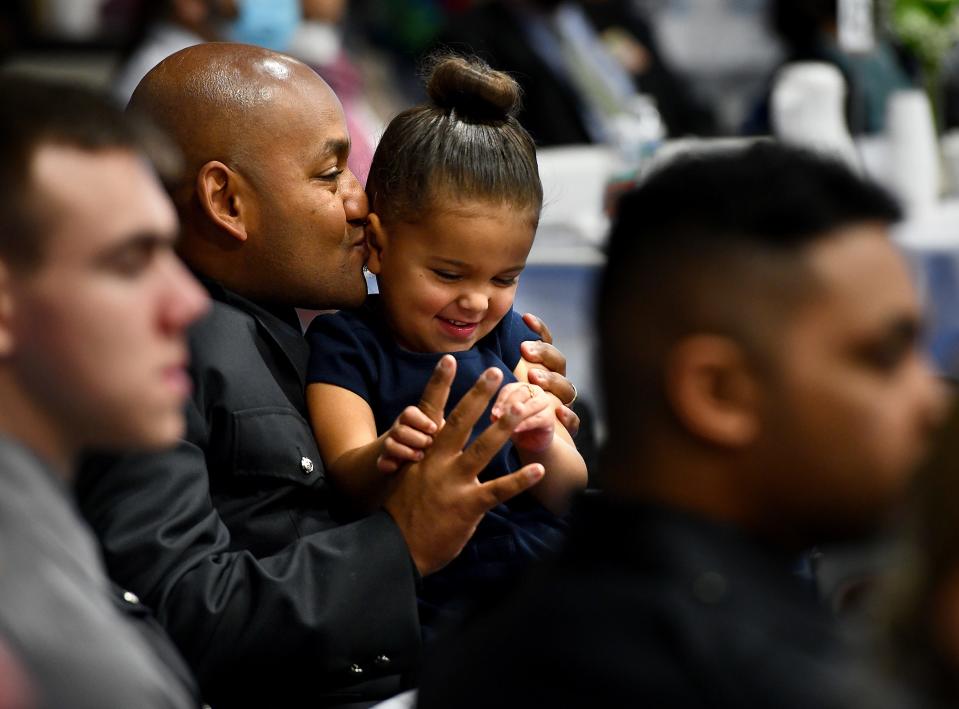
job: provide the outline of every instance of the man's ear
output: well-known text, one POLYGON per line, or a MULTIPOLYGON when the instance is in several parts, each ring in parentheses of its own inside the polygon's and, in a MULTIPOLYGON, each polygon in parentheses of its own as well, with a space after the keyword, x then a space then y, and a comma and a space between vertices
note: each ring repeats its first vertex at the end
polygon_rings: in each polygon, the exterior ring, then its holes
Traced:
POLYGON ((668 401, 674 413, 686 429, 695 436, 720 446, 737 448, 750 444, 759 432, 759 384, 741 346, 727 337, 703 334, 688 337, 680 341, 671 351, 667 362, 665 387, 668 401))
POLYGON ((0 259, 0 359, 7 357, 13 353, 15 346, 13 331, 14 306, 10 271, 9 267, 4 261, 0 259))
POLYGON ((250 206, 247 202, 243 178, 235 171, 220 161, 210 161, 202 166, 197 174, 196 189, 201 207, 212 222, 221 228, 230 236, 240 241, 245 241, 248 235, 247 226, 248 210, 250 206))
POLYGON ((381 272, 383 255, 388 243, 388 235, 381 221, 376 213, 370 212, 367 218, 366 233, 369 250, 369 255, 367 267, 370 272, 377 275, 381 272))

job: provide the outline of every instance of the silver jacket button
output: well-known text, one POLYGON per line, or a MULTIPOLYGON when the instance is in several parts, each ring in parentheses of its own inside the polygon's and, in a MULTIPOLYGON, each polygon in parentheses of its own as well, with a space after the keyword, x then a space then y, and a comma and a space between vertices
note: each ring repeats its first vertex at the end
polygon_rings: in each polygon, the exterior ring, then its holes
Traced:
POLYGON ((382 654, 377 656, 374 660, 374 664, 380 667, 385 667, 391 664, 391 659, 387 656, 382 654))
POLYGON ((349 666, 349 671, 354 674, 358 675, 363 673, 363 668, 357 664, 353 664, 349 666))
POLYGON ((302 471, 306 476, 312 473, 314 469, 313 461, 309 457, 302 457, 300 462, 302 471))
POLYGON ((139 599, 137 595, 130 591, 125 591, 123 594, 123 600, 131 604, 139 604, 139 599))

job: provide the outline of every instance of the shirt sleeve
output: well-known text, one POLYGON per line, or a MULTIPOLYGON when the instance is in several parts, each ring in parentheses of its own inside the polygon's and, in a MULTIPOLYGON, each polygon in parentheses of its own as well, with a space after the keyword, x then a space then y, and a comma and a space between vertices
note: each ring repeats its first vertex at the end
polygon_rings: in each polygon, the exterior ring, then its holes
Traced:
POLYGON ((521 359, 520 344, 525 341, 540 340, 539 336, 526 325, 521 316, 511 308, 490 335, 490 345, 503 362, 508 366, 511 371, 515 369, 521 359))
POLYGON ((346 312, 316 316, 305 335, 311 349, 307 374, 307 383, 325 383, 350 390, 368 402, 372 402, 372 393, 377 390, 378 375, 373 353, 379 349, 372 333, 367 326, 346 312))

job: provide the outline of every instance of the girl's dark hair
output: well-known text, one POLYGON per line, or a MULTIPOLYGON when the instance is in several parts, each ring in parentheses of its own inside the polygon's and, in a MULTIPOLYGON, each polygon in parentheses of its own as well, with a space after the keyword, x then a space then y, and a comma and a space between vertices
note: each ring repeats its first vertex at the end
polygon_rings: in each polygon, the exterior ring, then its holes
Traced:
POLYGON ((538 173, 534 142, 515 117, 520 107, 520 87, 512 78, 477 59, 448 55, 433 58, 427 82, 428 102, 402 112, 390 122, 374 154, 367 185, 372 210, 383 218, 415 222, 441 199, 455 203, 458 198, 504 203, 534 212, 537 218, 542 204, 542 188, 538 173))

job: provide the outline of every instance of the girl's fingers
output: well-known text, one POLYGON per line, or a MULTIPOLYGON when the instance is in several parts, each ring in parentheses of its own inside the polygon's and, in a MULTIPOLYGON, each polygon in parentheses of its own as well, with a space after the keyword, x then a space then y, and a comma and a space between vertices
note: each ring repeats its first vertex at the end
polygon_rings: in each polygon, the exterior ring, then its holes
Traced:
POLYGON ((394 428, 389 437, 397 442, 413 449, 420 449, 427 448, 432 442, 432 437, 416 429, 406 425, 394 426, 394 428))
POLYGON ((416 406, 408 406, 399 416, 398 422, 406 425, 412 428, 427 434, 431 434, 436 432, 438 425, 424 412, 416 406))
POLYGON ((423 454, 421 450, 417 450, 402 444, 391 437, 387 437, 384 442, 384 453, 388 456, 403 461, 417 461, 423 458, 423 454))
POLYGON ((554 426, 555 416, 550 409, 536 414, 522 421, 514 430, 515 433, 519 433, 532 430, 552 428, 554 426))
POLYGON ((378 471, 385 474, 395 473, 399 468, 399 462, 392 458, 382 453, 377 459, 376 463, 378 471))

